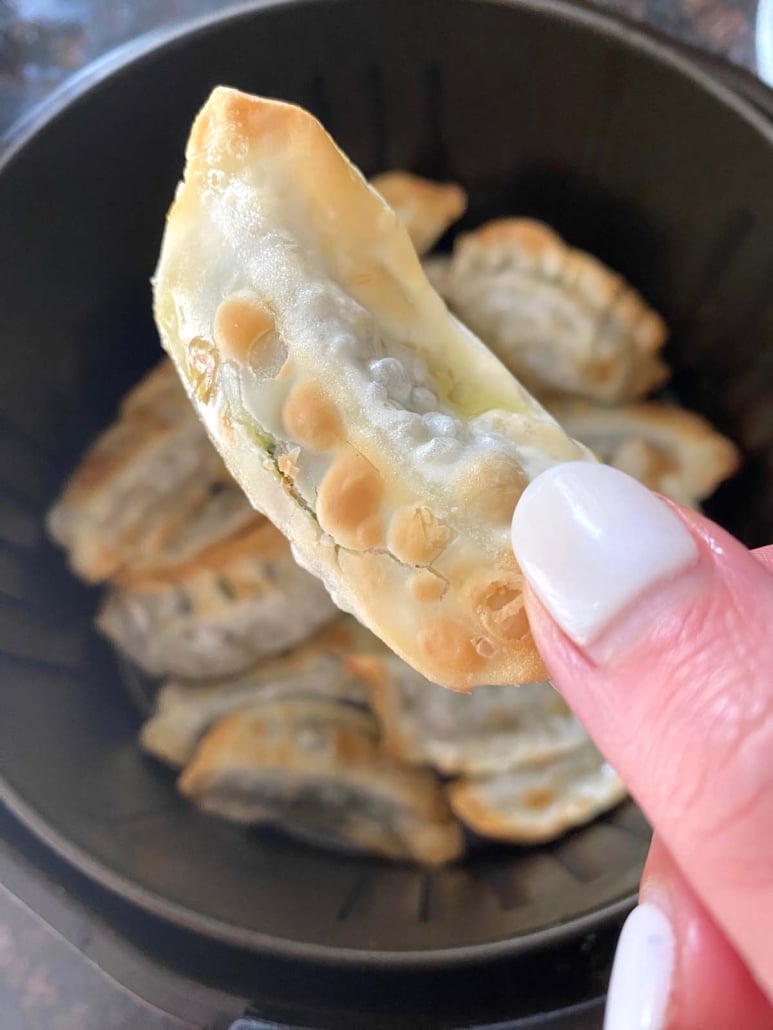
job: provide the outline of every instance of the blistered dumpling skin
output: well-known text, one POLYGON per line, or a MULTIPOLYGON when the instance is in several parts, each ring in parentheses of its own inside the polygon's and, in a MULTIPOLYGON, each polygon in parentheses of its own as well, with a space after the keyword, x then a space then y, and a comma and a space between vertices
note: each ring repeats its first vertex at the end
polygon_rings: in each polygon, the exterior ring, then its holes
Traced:
POLYGON ((587 743, 572 752, 542 763, 486 777, 457 779, 448 788, 453 811, 468 827, 483 837, 517 844, 537 844, 553 840, 573 828, 586 823, 621 802, 627 796, 624 784, 591 743, 587 743))
POLYGON ((266 703, 228 715, 206 735, 178 782, 181 792, 206 811, 243 824, 275 823, 287 830, 394 859, 405 859, 432 865, 443 864, 462 856, 465 839, 447 804, 440 781, 431 771, 402 767, 379 751, 377 725, 371 713, 328 698, 303 698, 266 703))
POLYGON ((457 238, 451 260, 432 277, 453 311, 479 336, 526 385, 540 396, 556 393, 582 396, 609 403, 640 397, 664 381, 668 371, 659 354, 668 334, 664 322, 623 279, 589 254, 571 248, 547 225, 525 218, 497 219, 457 238))
POLYGON ((597 406, 581 400, 563 400, 551 404, 551 411, 569 433, 586 443, 600 459, 638 479, 647 486, 686 506, 697 508, 702 500, 710 496, 722 481, 735 473, 740 465, 739 452, 733 443, 718 432, 701 416, 677 407, 656 402, 641 403, 611 408, 597 406))
POLYGON ((352 612, 429 680, 464 691, 477 684, 533 682, 546 675, 530 635, 522 603, 522 578, 508 539, 512 510, 526 483, 554 462, 591 458, 586 449, 572 441, 480 341, 457 321, 428 283, 404 225, 310 115, 299 108, 218 88, 195 120, 188 143, 185 175, 169 214, 155 281, 155 313, 162 339, 225 462, 250 498, 288 537, 300 562, 322 579, 339 607, 352 612))
POLYGON ((371 184, 395 212, 406 228, 416 251, 419 256, 426 254, 449 227, 463 215, 467 205, 467 196, 462 187, 455 183, 439 183, 402 171, 390 171, 378 175, 371 179, 371 184))

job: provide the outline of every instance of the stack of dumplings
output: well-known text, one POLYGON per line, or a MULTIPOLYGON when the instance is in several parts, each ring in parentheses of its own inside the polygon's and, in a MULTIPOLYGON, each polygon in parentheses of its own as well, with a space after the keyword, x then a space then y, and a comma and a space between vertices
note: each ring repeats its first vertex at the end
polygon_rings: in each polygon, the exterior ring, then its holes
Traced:
MULTIPOLYGON (((348 615, 338 612, 319 580, 297 566, 285 537, 250 505, 216 454, 168 359, 163 361, 125 397, 114 422, 92 445, 49 514, 48 527, 77 577, 106 589, 95 623, 112 644, 159 684, 152 712, 140 730, 140 744, 146 753, 176 771, 179 791, 204 812, 242 824, 270 824, 317 844, 432 865, 459 860, 475 836, 522 845, 547 842, 620 803, 626 789, 549 682, 476 688, 471 694, 455 693, 430 683, 348 615)), ((453 313, 470 327, 542 402, 568 432, 598 456, 680 503, 696 508, 738 465, 737 449, 701 417, 645 396, 668 378, 661 352, 667 333, 663 321, 628 284, 589 255, 573 249, 546 225, 520 218, 501 219, 457 236, 450 254, 428 253, 467 207, 463 188, 396 171, 379 176, 371 183, 403 221, 431 282, 453 313)))

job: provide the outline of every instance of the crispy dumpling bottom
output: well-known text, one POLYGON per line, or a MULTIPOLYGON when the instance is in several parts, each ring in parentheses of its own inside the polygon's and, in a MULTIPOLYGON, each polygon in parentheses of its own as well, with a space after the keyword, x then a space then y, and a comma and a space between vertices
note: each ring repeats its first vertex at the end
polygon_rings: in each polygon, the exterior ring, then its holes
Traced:
POLYGON ((266 822, 292 829, 304 829, 376 854, 434 864, 448 862, 463 854, 463 833, 449 811, 440 781, 431 771, 405 768, 382 754, 378 746, 378 730, 373 714, 328 698, 306 698, 271 702, 230 714, 206 735, 179 780, 180 790, 201 808, 234 821, 249 824, 266 822))
POLYGON ((587 743, 572 752, 539 764, 486 777, 463 777, 450 784, 448 790, 452 809, 463 823, 478 834, 489 839, 521 844, 537 844, 553 840, 573 828, 588 822, 621 802, 626 797, 626 788, 618 776, 591 743, 587 743))

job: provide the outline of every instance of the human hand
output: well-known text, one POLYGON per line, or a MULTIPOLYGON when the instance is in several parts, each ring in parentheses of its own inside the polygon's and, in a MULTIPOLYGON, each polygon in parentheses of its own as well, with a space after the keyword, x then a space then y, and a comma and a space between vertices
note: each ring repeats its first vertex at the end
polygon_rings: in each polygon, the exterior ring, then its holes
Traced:
POLYGON ((655 495, 625 474, 603 465, 572 463, 551 468, 525 490, 513 518, 513 547, 527 581, 526 603, 534 638, 555 683, 603 753, 621 775, 656 830, 635 908, 620 937, 608 998, 605 1030, 770 1030, 773 1026, 773 579, 773 546, 752 553, 706 518, 655 495))

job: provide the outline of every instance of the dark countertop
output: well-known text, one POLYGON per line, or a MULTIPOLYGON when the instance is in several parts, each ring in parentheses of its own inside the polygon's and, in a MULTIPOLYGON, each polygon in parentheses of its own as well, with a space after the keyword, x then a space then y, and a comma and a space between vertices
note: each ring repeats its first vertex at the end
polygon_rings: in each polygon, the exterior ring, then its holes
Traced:
POLYGON ((165 1014, 141 1001, 102 973, 97 966, 84 959, 80 952, 34 916, 11 892, 0 886, 0 1017, 4 1030, 148 1030, 196 1030, 193 1026, 165 1014))
MULTIPOLYGON (((11 124, 73 74, 109 50, 157 28, 168 27, 228 5, 211 0, 0 0, 0 136, 7 131, 11 124)), ((129 994, 25 908, 12 893, 0 885, 0 1010, 4 1030, 181 1030, 189 1025, 153 1009, 129 994)), ((607 0, 601 6, 651 26, 678 39, 720 55, 749 70, 755 71, 757 0, 607 0)))
MULTIPOLYGON (((109 50, 160 27, 168 27, 230 5, 212 0, 0 0, 0 135, 10 124, 74 73, 109 50)), ((750 70, 756 70, 756 19, 758 0, 606 0, 598 5, 649 25, 680 40, 721 55, 750 70)))

